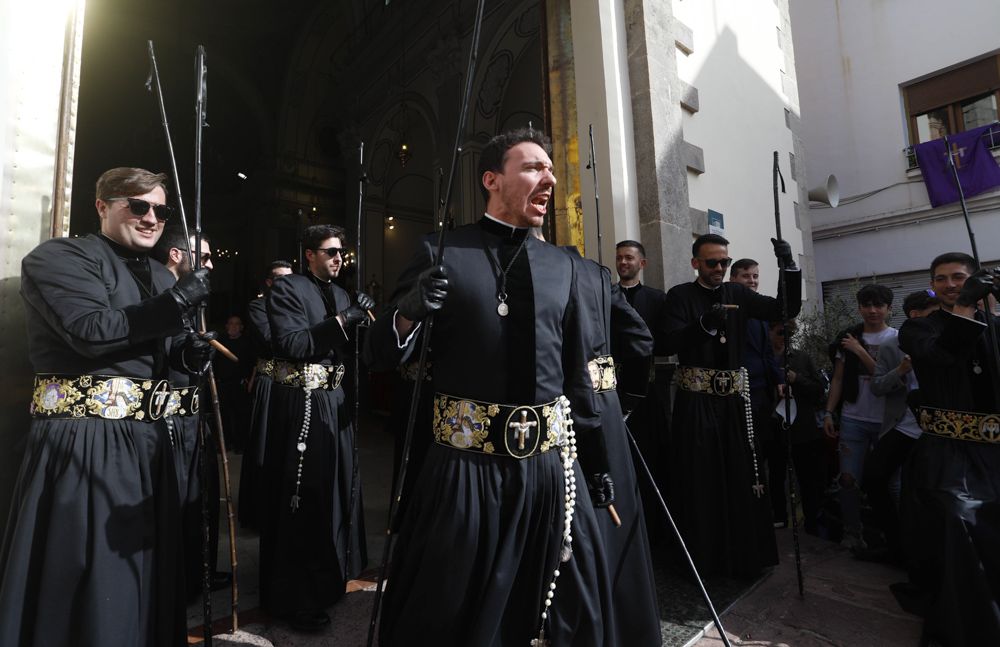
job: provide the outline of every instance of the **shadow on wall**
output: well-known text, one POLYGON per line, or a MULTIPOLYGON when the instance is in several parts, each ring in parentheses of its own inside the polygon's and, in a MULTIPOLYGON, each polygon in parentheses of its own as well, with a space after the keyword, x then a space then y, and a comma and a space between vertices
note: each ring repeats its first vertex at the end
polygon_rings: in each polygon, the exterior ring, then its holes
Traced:
POLYGON ((5 315, 0 322, 0 374, 0 445, 3 449, 0 454, 0 520, 5 535, 11 498, 23 455, 30 421, 29 410, 32 382, 32 370, 28 360, 23 303, 19 294, 21 277, 8 277, 0 280, 0 308, 5 315))

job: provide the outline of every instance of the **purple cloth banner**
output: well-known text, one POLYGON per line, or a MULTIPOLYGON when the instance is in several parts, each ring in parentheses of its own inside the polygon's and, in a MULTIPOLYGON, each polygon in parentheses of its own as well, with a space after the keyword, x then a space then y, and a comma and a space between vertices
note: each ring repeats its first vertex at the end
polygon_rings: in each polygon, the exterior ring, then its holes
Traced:
MULTIPOLYGON (((993 127, 1000 133, 1000 122, 948 136, 948 144, 957 169, 963 192, 968 198, 1000 185, 1000 168, 988 148, 988 137, 982 136, 993 127)), ((944 139, 936 139, 913 147, 933 207, 958 201, 959 195, 946 153, 944 139)))

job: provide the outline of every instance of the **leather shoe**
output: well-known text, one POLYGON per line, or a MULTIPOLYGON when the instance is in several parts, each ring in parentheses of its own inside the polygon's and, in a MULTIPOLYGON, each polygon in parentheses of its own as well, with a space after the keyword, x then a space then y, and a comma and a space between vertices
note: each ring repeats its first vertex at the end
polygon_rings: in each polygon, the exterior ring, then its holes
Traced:
POLYGON ((291 627, 297 631, 304 632, 318 632, 330 623, 330 619, 327 613, 323 611, 312 611, 298 610, 288 616, 287 620, 291 627))

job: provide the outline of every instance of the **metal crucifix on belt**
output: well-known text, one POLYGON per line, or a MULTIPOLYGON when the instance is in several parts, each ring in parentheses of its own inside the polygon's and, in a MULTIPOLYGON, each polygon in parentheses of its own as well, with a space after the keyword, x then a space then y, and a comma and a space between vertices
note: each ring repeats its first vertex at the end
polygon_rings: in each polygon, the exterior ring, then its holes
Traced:
POLYGON ((528 422, 527 419, 528 413, 525 409, 520 411, 521 417, 520 421, 515 421, 508 424, 509 428, 513 429, 517 435, 518 445, 519 450, 525 450, 525 442, 528 437, 531 428, 537 426, 537 421, 528 422))

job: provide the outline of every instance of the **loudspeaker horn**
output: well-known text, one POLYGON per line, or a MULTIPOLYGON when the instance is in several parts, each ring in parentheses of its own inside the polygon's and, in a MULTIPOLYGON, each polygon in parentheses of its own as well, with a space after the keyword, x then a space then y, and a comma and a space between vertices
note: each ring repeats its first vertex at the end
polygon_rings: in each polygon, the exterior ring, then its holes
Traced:
POLYGON ((808 199, 812 202, 817 202, 825 204, 831 207, 837 207, 840 199, 839 190, 839 185, 836 176, 831 174, 824 184, 813 188, 808 191, 808 199))

